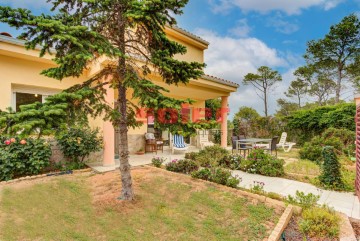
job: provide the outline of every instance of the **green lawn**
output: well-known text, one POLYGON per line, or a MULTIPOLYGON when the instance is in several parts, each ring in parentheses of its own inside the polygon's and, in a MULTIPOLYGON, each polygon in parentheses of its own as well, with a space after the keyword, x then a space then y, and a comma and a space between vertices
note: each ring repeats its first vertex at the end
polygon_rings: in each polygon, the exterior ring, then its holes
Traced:
POLYGON ((0 205, 0 240, 262 240, 269 235, 281 214, 281 210, 276 210, 233 193, 222 190, 212 185, 193 180, 188 177, 180 177, 151 169, 152 170, 137 170, 133 171, 135 189, 137 196, 136 201, 128 203, 115 200, 120 188, 120 176, 116 173, 108 173, 104 175, 63 177, 48 179, 44 182, 38 183, 33 181, 25 185, 20 183, 7 186, 2 191, 2 199, 0 205))
POLYGON ((292 162, 286 165, 285 168, 285 172, 288 173, 293 173, 311 177, 312 176, 318 176, 320 173, 320 166, 314 162, 307 160, 297 160, 299 161, 292 162))
POLYGON ((293 148, 288 152, 284 152, 282 148, 278 148, 278 157, 283 159, 287 159, 294 158, 299 159, 299 149, 295 148, 293 148))

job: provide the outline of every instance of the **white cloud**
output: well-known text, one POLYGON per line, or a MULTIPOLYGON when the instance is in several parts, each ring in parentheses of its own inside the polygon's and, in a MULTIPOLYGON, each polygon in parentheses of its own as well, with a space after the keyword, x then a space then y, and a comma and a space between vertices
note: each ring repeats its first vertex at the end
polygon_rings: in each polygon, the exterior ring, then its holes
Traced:
MULTIPOLYGON (((209 74, 235 82, 241 85, 236 93, 233 93, 230 98, 230 108, 231 112, 230 119, 241 106, 250 106, 256 109, 261 114, 263 114, 263 102, 256 94, 255 90, 250 86, 244 86, 242 83, 243 78, 247 73, 256 72, 257 68, 263 65, 268 66, 275 69, 279 67, 284 67, 286 68, 296 62, 296 56, 291 55, 291 53, 280 53, 276 50, 271 48, 259 39, 253 38, 244 38, 226 37, 220 36, 214 32, 203 29, 199 29, 195 31, 195 33, 210 42, 209 49, 205 51, 205 61, 207 65, 205 72, 209 74)), ((282 83, 274 91, 276 99, 283 94, 285 87, 281 87, 282 83)), ((274 112, 276 105, 275 99, 271 99, 270 108, 271 112, 274 112)))
POLYGON ((334 8, 338 5, 344 1, 342 0, 333 0, 331 1, 327 1, 324 6, 324 8, 326 11, 334 8))
POLYGON ((233 35, 233 36, 240 37, 247 37, 251 31, 251 27, 248 24, 247 19, 239 19, 241 20, 237 21, 237 26, 229 30, 229 33, 233 35))
POLYGON ((267 26, 274 27, 276 31, 282 33, 286 34, 290 34, 295 32, 299 30, 299 26, 297 24, 288 22, 284 20, 282 15, 279 13, 272 17, 268 18, 267 25, 267 26))
POLYGON ((256 69, 262 65, 266 65, 272 67, 287 66, 286 60, 280 57, 278 52, 274 49, 268 47, 265 43, 258 39, 254 38, 244 38, 224 37, 220 36, 213 32, 203 29, 197 29, 195 33, 210 42, 209 48, 205 53, 205 58, 207 65, 206 71, 212 74, 240 83, 242 80, 243 76, 250 72, 256 71, 256 69))
POLYGON ((50 9, 51 4, 47 3, 47 0, 0 0, 0 5, 4 5, 9 6, 15 8, 27 8, 34 9, 43 8, 50 9))
POLYGON ((287 13, 289 15, 300 14, 302 10, 317 6, 327 10, 331 9, 335 7, 339 4, 345 0, 264 0, 227 0, 209 0, 210 4, 212 4, 214 12, 224 12, 228 11, 233 7, 238 7, 245 12, 253 11, 262 13, 266 13, 270 11, 277 10, 287 13))

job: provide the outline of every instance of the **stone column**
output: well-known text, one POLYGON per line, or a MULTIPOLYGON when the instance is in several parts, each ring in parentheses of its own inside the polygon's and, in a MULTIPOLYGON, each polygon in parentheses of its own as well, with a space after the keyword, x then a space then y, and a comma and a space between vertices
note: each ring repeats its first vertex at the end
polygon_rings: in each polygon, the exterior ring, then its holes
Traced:
POLYGON ((225 148, 226 146, 227 148, 227 135, 228 133, 227 128, 227 124, 228 106, 228 96, 222 96, 221 99, 221 146, 225 148))
MULTIPOLYGON (((104 151, 103 160, 103 166, 115 166, 115 131, 113 126, 111 122, 109 121, 104 121, 103 126, 104 151)), ((114 89, 108 85, 107 84, 104 88, 106 89, 106 92, 105 101, 114 108, 115 97, 114 93, 114 89)))

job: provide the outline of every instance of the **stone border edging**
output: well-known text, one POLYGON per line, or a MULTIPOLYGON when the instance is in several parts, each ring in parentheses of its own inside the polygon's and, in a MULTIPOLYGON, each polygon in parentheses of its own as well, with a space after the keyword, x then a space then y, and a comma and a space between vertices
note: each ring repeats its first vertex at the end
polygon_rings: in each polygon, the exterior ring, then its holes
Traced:
POLYGON ((268 239, 268 241, 278 241, 281 237, 281 235, 287 226, 292 216, 294 210, 294 206, 290 205, 289 204, 280 218, 277 224, 274 229, 270 235, 268 239))
MULTIPOLYGON (((36 175, 30 176, 21 177, 19 178, 6 181, 2 181, 1 180, 0 185, 3 185, 15 183, 28 180, 41 179, 39 178, 52 177, 64 172, 54 172, 52 173, 48 173, 36 175), (53 175, 48 175, 48 174, 52 174, 53 175)), ((71 174, 74 174, 88 172, 92 171, 92 169, 90 168, 85 168, 87 169, 73 170, 71 174)), ((70 175, 69 173, 68 175, 70 175)))

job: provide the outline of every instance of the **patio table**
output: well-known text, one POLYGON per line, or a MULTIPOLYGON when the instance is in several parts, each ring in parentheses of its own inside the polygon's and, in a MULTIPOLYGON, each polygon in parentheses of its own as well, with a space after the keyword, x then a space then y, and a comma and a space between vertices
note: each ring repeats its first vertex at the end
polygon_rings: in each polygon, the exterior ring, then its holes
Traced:
POLYGON ((236 143, 237 150, 239 150, 241 144, 251 144, 252 147, 256 147, 256 144, 263 143, 268 143, 270 144, 272 140, 273 139, 261 138, 246 138, 248 139, 244 139, 238 140, 236 141, 237 145, 236 143))

